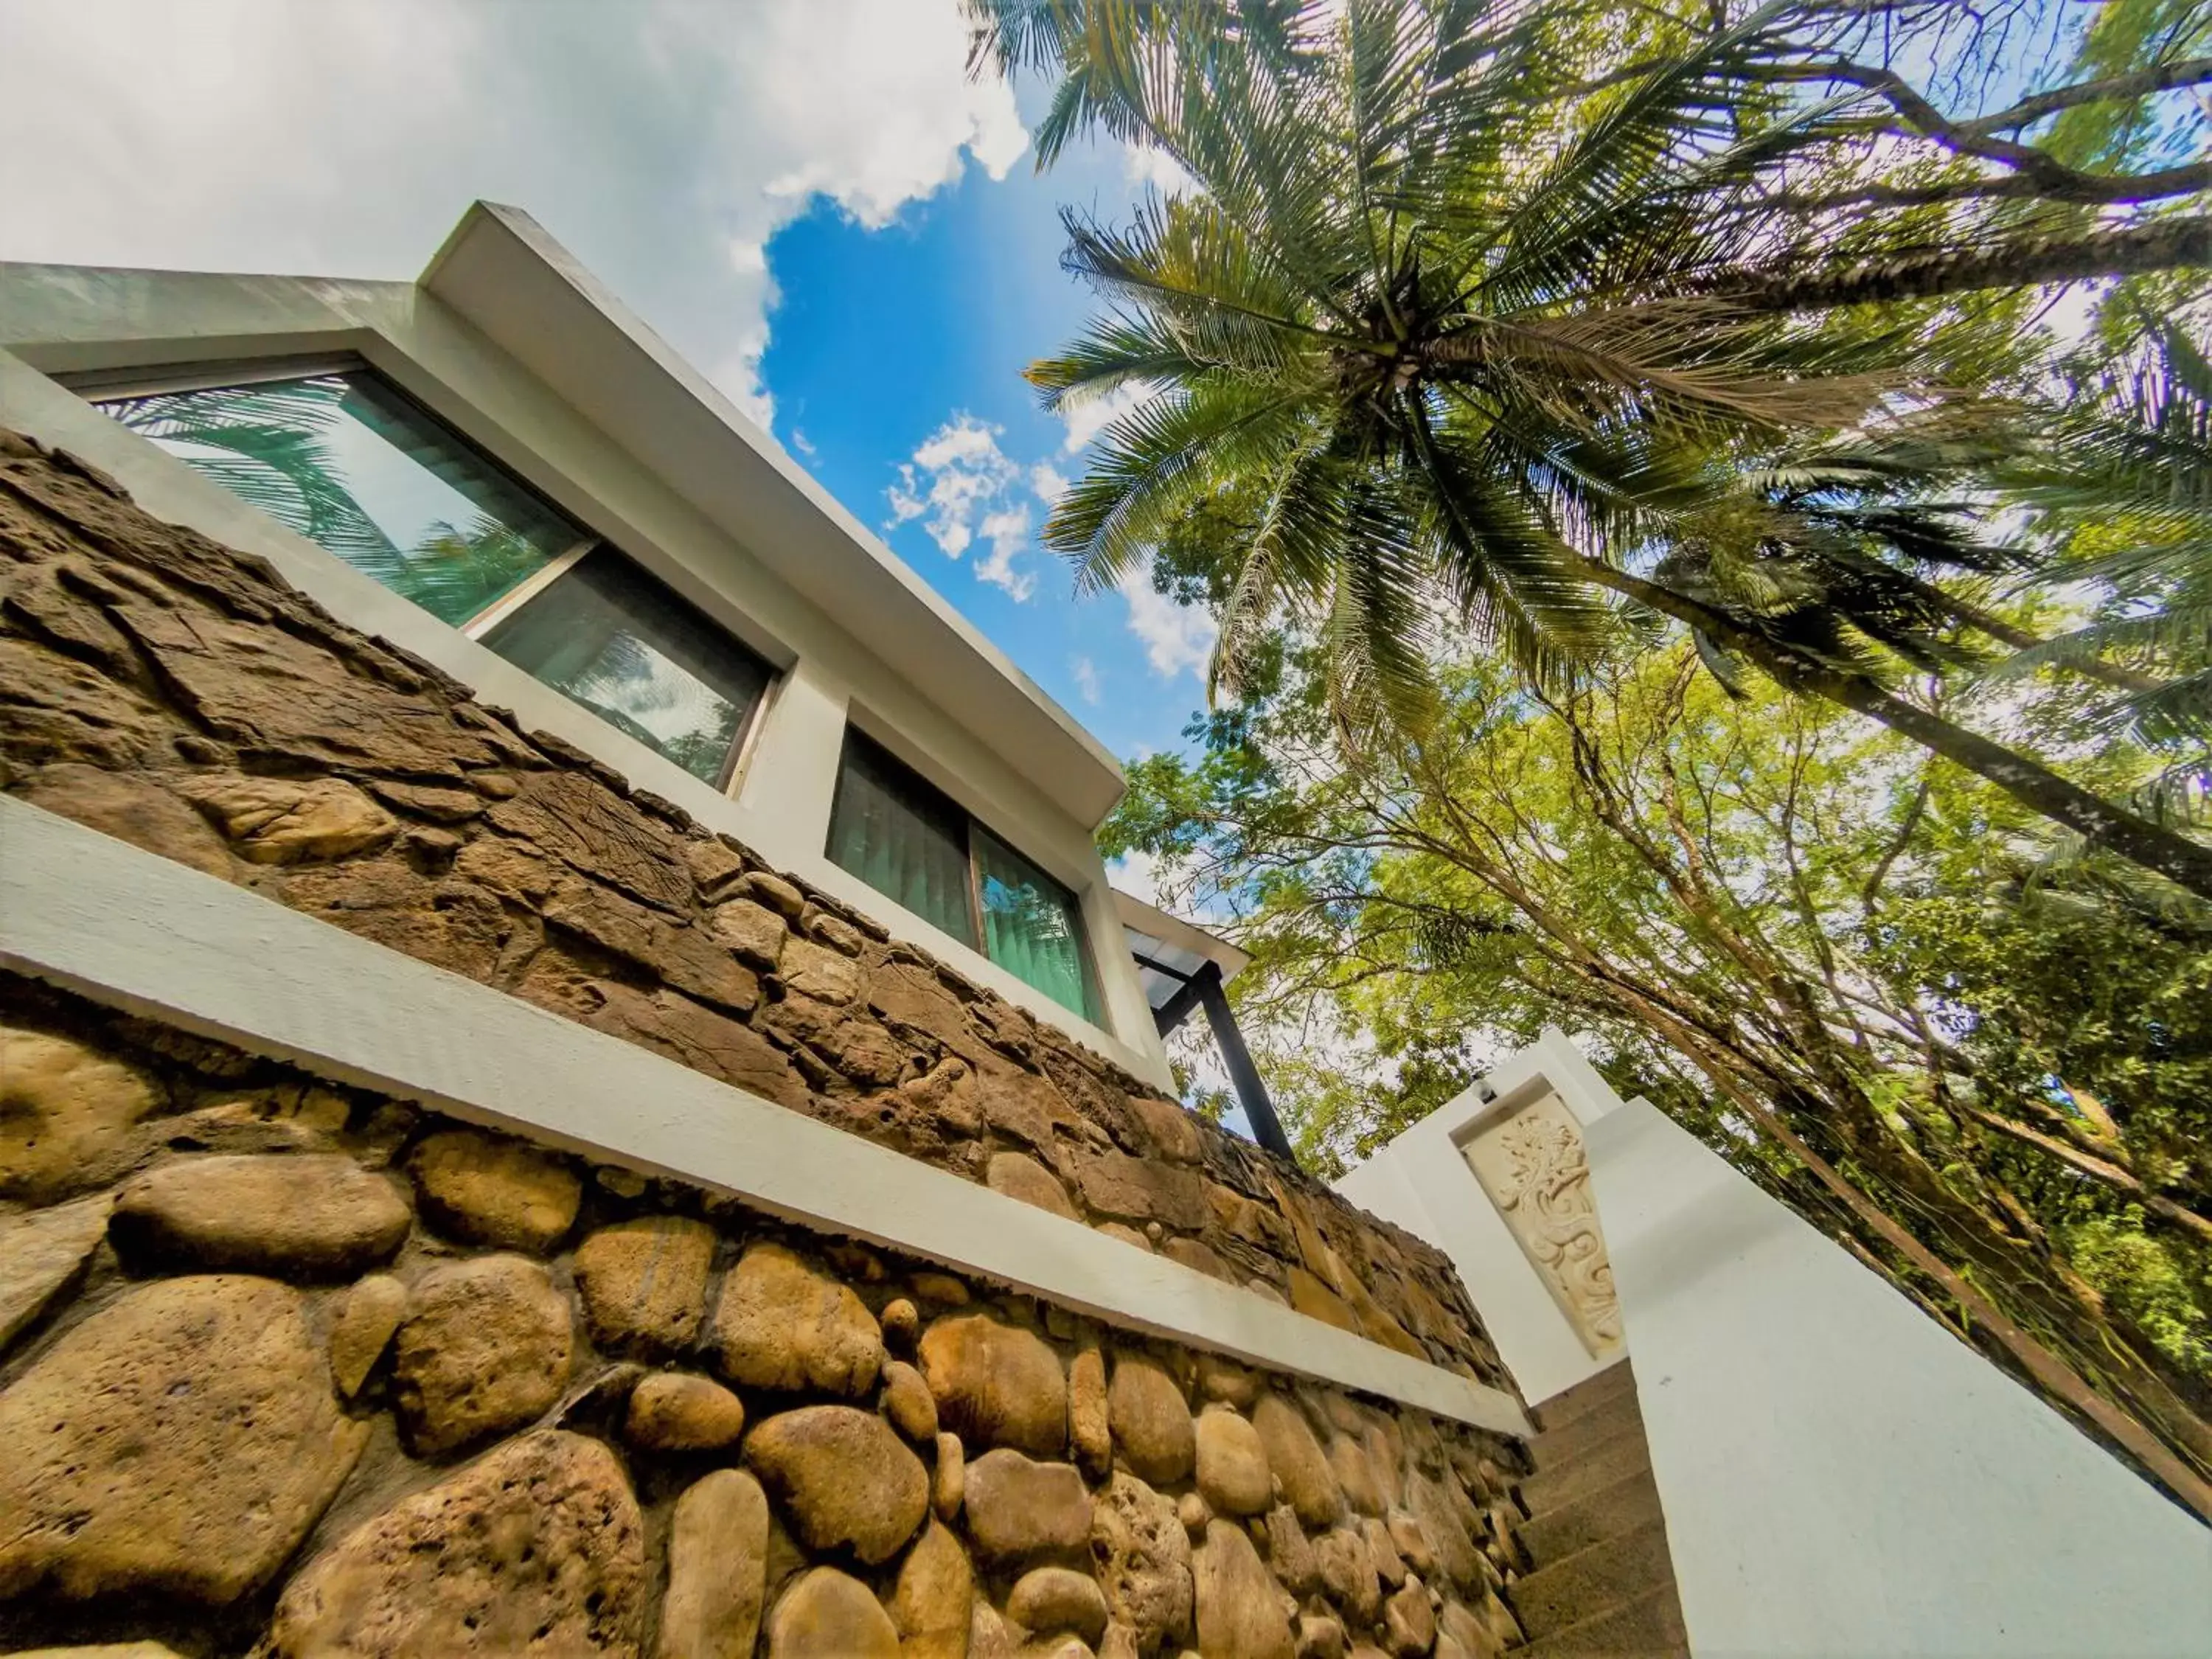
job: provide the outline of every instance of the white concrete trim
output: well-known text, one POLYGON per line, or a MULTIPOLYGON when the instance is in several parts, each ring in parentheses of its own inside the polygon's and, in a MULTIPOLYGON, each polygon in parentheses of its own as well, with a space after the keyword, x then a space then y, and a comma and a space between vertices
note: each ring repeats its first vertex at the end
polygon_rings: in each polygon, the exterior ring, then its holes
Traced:
POLYGON ((1620 1352, 1594 1358, 1461 1155, 1461 1147, 1486 1124, 1555 1091, 1584 1129, 1620 1108, 1619 1097, 1558 1027, 1547 1027, 1536 1042, 1514 1054, 1469 1088, 1395 1139, 1334 1184, 1343 1196, 1443 1249, 1480 1310, 1486 1329, 1527 1400, 1538 1405, 1619 1362, 1620 1352))
POLYGON ((419 1102, 469 1121, 529 1134, 588 1156, 730 1193, 775 1215, 918 1255, 1122 1327, 1406 1403, 1492 1431, 1526 1437, 1530 1425, 1511 1396, 1297 1314, 1274 1303, 765 1101, 630 1045, 11 798, 0 798, 0 964, 133 1012, 295 1063, 334 1080, 419 1102))
POLYGON ((1633 1100, 1593 1125, 1585 1138, 1591 1176, 1633 1353, 1637 1393, 1691 1648, 1700 1656, 2166 1656, 2212 1654, 2212 1532, 1654 1106, 1633 1100))

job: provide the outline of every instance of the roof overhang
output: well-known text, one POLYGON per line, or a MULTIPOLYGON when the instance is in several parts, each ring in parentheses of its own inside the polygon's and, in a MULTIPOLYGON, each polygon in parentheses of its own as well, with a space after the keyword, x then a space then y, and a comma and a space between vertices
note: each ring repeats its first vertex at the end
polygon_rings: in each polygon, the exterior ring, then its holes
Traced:
POLYGON ((1119 800, 1125 785, 1120 766, 1101 744, 604 286, 526 212, 480 201, 471 208, 419 278, 419 286, 471 323, 734 538, 748 553, 831 617, 1060 808, 1093 829, 1119 800))
POLYGON ((1224 986, 1250 963, 1250 955, 1224 939, 1116 888, 1112 891, 1116 910, 1134 956, 1139 957, 1139 981, 1155 1012, 1208 961, 1218 967, 1224 986), (1160 972, 1145 965, 1146 957, 1167 971, 1160 972))

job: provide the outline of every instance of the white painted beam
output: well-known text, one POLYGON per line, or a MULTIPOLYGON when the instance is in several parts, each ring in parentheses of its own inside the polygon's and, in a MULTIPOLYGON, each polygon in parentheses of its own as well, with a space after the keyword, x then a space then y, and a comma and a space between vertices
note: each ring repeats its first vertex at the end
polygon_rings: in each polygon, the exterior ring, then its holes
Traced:
POLYGON ((10 798, 0 798, 0 964, 117 1007, 289 1061, 336 1081, 421 1103, 461 1119, 541 1139, 593 1158, 726 1192, 781 1218, 914 1254, 1109 1322, 1267 1367, 1382 1396, 1493 1431, 1526 1437, 1530 1426, 1512 1396, 1297 1314, 1273 1302, 781 1107, 644 1050, 10 798))

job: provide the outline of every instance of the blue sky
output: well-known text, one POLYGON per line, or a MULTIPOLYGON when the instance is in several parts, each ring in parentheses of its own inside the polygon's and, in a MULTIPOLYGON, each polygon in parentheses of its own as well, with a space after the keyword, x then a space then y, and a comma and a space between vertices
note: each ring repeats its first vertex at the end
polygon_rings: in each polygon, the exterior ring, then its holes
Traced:
POLYGON ((957 184, 903 210, 890 225, 870 228, 827 203, 778 232, 767 248, 778 294, 760 373, 778 437, 823 483, 1121 756, 1170 746, 1202 696, 1199 674, 1205 634, 1195 617, 1171 616, 1163 602, 1116 592, 1078 598, 1069 567, 1036 542, 1053 490, 1083 470, 1080 430, 1040 409, 1021 369, 1073 337, 1096 307, 1093 295, 1060 270, 1061 203, 1113 216, 1127 210, 1137 189, 1121 157, 1088 151, 1039 178, 1026 156, 1000 180, 971 166, 957 184))
POLYGON ((1141 187, 1118 148, 1079 154, 1040 179, 1014 89, 966 74, 967 24, 949 0, 0 0, 0 155, 40 159, 11 173, 0 258, 392 278, 415 275, 474 198, 520 205, 747 411, 1120 756, 1172 744, 1201 693, 1206 623, 1144 591, 1075 601, 1067 570, 1035 545, 1053 481, 1082 470, 1066 424, 1037 410, 1019 370, 1078 329, 1091 302, 1058 268, 1062 201, 1123 213, 1141 187))

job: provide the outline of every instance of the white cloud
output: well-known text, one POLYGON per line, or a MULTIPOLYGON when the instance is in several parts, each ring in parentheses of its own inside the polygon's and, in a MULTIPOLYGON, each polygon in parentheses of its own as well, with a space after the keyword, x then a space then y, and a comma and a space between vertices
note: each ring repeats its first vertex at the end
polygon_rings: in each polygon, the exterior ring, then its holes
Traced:
POLYGON ((1193 194, 1198 190, 1197 182, 1182 167, 1164 151, 1149 145, 1126 144, 1123 149, 1124 176, 1130 183, 1150 185, 1163 196, 1193 194))
POLYGON ((1098 673, 1095 665, 1089 658, 1079 656, 1071 662, 1071 675, 1081 696, 1086 704, 1096 706, 1101 702, 1102 690, 1098 673))
POLYGON ((1058 411, 1067 430, 1062 447, 1065 453, 1073 454, 1087 446, 1109 422, 1158 395, 1158 387, 1140 382, 1117 387, 1102 396, 1095 396, 1062 404, 1058 411))
POLYGON ((961 558, 980 534, 989 548, 973 567, 978 579, 1000 586, 1018 601, 1027 601, 1035 592, 1035 574, 1015 567, 1014 560, 1029 549, 1030 507, 1014 498, 1024 471, 1005 454, 998 441, 1003 428, 957 411, 916 448, 911 460, 900 465, 897 482, 885 491, 891 514, 886 529, 921 518, 925 531, 948 557, 961 558))
POLYGON ((1048 462, 1037 462, 1030 467, 1029 476, 1030 489, 1048 510, 1055 507, 1060 498, 1071 486, 1071 480, 1048 462))
POLYGON ((1143 644, 1154 672, 1169 679, 1187 670, 1203 680, 1218 629, 1212 618, 1204 610, 1180 605, 1165 594, 1155 591, 1146 574, 1139 570, 1126 576, 1118 587, 1128 605, 1127 628, 1143 644))
POLYGON ((984 517, 980 526, 981 534, 990 543, 990 551, 974 566, 978 579, 1000 586, 1018 602, 1027 602, 1034 594, 1036 583, 1033 573, 1014 570, 1012 561, 1027 548, 1030 518, 1029 508, 1024 507, 994 512, 984 517))
POLYGON ((471 198, 506 201, 526 209, 756 419, 771 412, 758 373, 775 296, 764 252, 769 238, 821 196, 871 227, 957 179, 970 161, 1000 178, 1027 145, 1010 89, 965 75, 968 31, 957 0, 636 0, 619 7, 514 0, 0 0, 0 154, 12 157, 0 258, 392 278, 419 270, 471 198))

